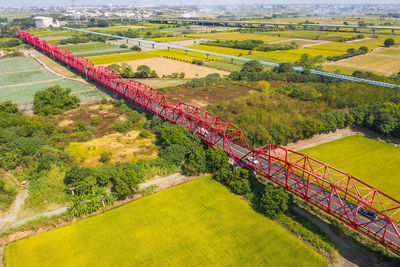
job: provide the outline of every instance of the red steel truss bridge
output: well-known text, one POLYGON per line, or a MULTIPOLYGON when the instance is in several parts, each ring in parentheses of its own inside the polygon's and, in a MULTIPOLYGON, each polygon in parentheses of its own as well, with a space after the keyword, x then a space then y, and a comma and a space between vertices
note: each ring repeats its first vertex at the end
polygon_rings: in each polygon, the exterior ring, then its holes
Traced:
POLYGON ((240 129, 226 121, 198 107, 183 103, 169 104, 165 95, 145 84, 134 81, 124 81, 119 74, 105 67, 95 65, 86 58, 77 57, 68 51, 60 49, 56 46, 29 34, 21 30, 17 36, 24 37, 27 42, 56 60, 61 62, 81 73, 84 77, 89 78, 137 105, 169 122, 186 127, 190 132, 199 136, 205 144, 222 148, 230 157, 240 164, 252 170, 256 173, 316 207, 374 241, 379 243, 396 253, 400 255, 400 202, 355 177, 308 156, 276 145, 271 144, 255 149, 251 149, 245 137, 240 129), (373 220, 362 214, 362 210, 375 212, 377 217, 373 220))

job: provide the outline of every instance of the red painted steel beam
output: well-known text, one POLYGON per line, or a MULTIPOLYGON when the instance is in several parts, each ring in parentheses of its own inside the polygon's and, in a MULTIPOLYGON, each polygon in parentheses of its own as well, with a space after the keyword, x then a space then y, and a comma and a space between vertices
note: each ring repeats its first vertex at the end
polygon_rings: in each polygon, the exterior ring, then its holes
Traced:
POLYGON ((213 114, 195 106, 182 103, 170 105, 167 100, 165 95, 145 84, 135 81, 124 81, 119 74, 105 67, 95 66, 87 58, 76 57, 68 51, 59 48, 21 30, 17 36, 25 38, 26 42, 41 50, 91 79, 101 84, 120 95, 167 121, 184 126, 191 132, 196 134, 206 143, 211 146, 219 146, 233 159, 262 176, 346 224, 362 234, 379 243, 400 255, 400 235, 398 227, 400 226, 400 202, 353 176, 305 155, 282 147, 271 144, 254 150, 250 148, 241 130, 235 126, 213 114), (358 213, 361 208, 376 212, 378 219, 373 221, 367 220, 358 213))

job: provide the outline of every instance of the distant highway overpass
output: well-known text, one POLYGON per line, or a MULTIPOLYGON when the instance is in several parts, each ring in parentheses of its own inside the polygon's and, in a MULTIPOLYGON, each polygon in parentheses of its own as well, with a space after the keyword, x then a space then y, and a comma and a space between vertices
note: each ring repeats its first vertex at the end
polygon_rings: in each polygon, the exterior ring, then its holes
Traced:
POLYGON ((147 18, 143 20, 153 23, 169 24, 187 23, 201 25, 217 26, 234 27, 264 28, 271 27, 277 28, 281 26, 288 27, 302 27, 306 29, 311 28, 317 28, 320 30, 335 29, 337 32, 341 29, 351 29, 355 32, 362 29, 365 30, 370 30, 372 34, 385 30, 390 31, 391 34, 394 35, 396 31, 400 31, 399 27, 370 26, 343 25, 321 24, 297 23, 287 23, 267 22, 245 21, 235 21, 215 20, 173 19, 147 18))

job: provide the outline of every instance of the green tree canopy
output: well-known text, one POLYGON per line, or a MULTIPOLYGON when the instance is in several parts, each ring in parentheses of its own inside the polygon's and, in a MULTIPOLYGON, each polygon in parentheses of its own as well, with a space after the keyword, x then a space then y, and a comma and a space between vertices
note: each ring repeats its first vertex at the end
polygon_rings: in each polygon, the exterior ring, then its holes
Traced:
POLYGON ((57 85, 56 86, 50 87, 46 89, 39 91, 34 95, 34 106, 33 110, 35 114, 46 115, 53 114, 53 115, 62 113, 64 111, 70 110, 78 106, 81 100, 77 97, 68 95, 71 93, 71 89, 69 88, 64 89, 57 85))
POLYGON ((395 41, 391 38, 389 38, 384 41, 384 46, 387 47, 393 46, 395 43, 395 41))
POLYGON ((285 212, 290 208, 292 200, 292 196, 279 187, 277 187, 272 184, 268 184, 265 188, 265 191, 261 199, 261 206, 266 215, 273 219, 274 219, 279 215, 285 212))
POLYGON ((259 61, 255 60, 251 60, 251 61, 245 63, 243 66, 241 71, 244 72, 254 72, 259 73, 263 70, 263 66, 259 61))

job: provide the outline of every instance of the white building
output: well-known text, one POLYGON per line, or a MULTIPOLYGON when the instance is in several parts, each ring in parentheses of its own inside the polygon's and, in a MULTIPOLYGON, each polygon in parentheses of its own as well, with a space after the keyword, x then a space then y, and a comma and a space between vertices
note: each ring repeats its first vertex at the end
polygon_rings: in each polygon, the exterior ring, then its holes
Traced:
POLYGON ((53 20, 53 18, 49 17, 43 17, 39 16, 41 17, 34 17, 34 21, 36 29, 37 28, 42 28, 55 27, 59 27, 60 25, 60 24, 57 20, 53 20))

